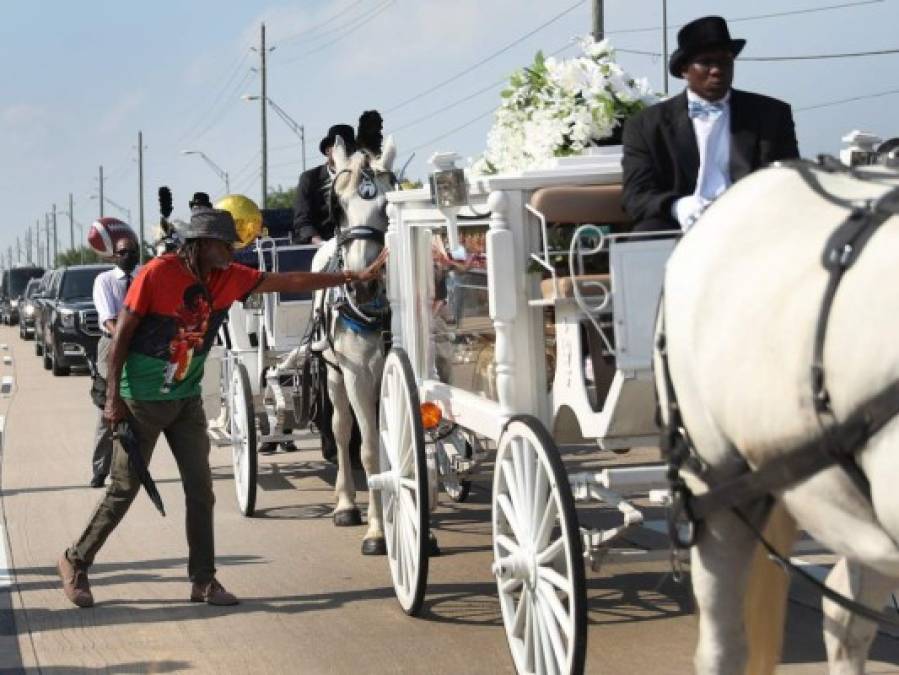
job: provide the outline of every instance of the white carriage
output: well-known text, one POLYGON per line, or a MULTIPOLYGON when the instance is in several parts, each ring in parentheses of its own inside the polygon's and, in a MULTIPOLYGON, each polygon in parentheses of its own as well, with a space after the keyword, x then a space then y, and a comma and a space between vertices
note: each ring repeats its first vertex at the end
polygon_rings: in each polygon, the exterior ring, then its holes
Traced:
MULTIPOLYGON (((258 450, 265 444, 291 443, 298 438, 297 432, 308 425, 309 399, 304 397, 302 373, 303 358, 292 358, 289 367, 279 367, 283 360, 303 344, 312 314, 313 295, 309 293, 268 293, 251 296, 246 302, 233 304, 207 359, 203 388, 210 435, 214 443, 232 448, 235 487, 239 509, 246 517, 255 514, 258 468, 258 450)), ((308 271, 318 247, 314 245, 291 245, 287 239, 262 238, 257 240, 253 250, 243 253, 246 261, 267 272, 308 271)))
POLYGON ((392 311, 393 348, 387 358, 382 383, 379 421, 381 472, 368 480, 380 493, 391 574, 399 602, 408 614, 418 613, 425 593, 430 510, 435 507, 439 482, 452 499, 465 499, 471 474, 495 447, 492 500, 494 566, 502 615, 515 666, 519 672, 580 672, 584 668, 587 628, 584 562, 595 567, 616 557, 615 537, 643 523, 643 514, 630 498, 663 504, 667 496, 664 465, 621 466, 567 475, 563 463, 565 443, 596 444, 601 450, 621 451, 638 446, 656 446, 655 398, 651 372, 653 326, 665 261, 675 242, 672 237, 619 234, 593 226, 579 228, 566 251, 552 250, 549 222, 615 224, 627 221, 620 207, 620 156, 614 152, 562 161, 553 170, 467 180, 467 208, 434 205, 429 189, 390 193, 388 292, 392 311), (621 519, 613 528, 580 528, 574 502, 593 500, 618 509, 621 519), (450 263, 452 279, 445 300, 434 270, 446 234, 451 252, 464 244, 472 264, 450 263), (607 253, 609 273, 585 274, 585 263, 607 253), (552 263, 561 255, 574 273, 557 274, 552 263))

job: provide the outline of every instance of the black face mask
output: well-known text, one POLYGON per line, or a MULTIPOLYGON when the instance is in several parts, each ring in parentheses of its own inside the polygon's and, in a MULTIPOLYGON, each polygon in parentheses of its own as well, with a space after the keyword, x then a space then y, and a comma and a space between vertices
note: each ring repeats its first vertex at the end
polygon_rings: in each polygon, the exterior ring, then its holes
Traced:
POLYGON ((139 256, 137 251, 131 250, 126 250, 124 251, 120 251, 117 255, 118 265, 124 272, 129 273, 133 271, 139 262, 139 256))

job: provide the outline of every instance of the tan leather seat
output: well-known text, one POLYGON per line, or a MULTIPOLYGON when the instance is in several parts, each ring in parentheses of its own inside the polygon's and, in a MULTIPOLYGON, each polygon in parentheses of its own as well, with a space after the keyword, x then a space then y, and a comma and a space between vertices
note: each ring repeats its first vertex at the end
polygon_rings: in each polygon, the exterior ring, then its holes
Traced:
POLYGON ((582 224, 589 223, 596 224, 627 225, 631 223, 631 219, 623 210, 621 204, 622 185, 594 185, 592 186, 567 186, 542 188, 534 192, 530 200, 531 206, 542 213, 549 223, 582 224))
MULTIPOLYGON (((594 275, 579 275, 575 279, 579 285, 578 289, 581 295, 585 297, 592 297, 601 295, 603 292, 601 288, 593 285, 586 285, 590 282, 599 282, 603 284, 608 291, 611 291, 611 282, 609 274, 598 274, 594 275)), ((574 297, 573 288, 573 281, 571 277, 566 276, 557 278, 559 290, 557 298, 570 298, 574 297)), ((550 299, 554 298, 553 279, 545 279, 541 281, 541 292, 544 299, 550 299)))

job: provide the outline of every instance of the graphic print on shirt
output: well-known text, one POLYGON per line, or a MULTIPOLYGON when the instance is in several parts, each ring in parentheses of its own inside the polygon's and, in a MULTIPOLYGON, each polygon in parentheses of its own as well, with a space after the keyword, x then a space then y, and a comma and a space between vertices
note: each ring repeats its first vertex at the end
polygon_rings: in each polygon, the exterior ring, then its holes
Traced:
POLYGON ((165 377, 159 392, 168 394, 175 383, 182 381, 187 373, 195 350, 199 352, 203 346, 209 323, 212 303, 208 291, 201 283, 186 288, 183 295, 183 303, 177 309, 174 316, 176 333, 169 343, 169 360, 165 367, 165 377))

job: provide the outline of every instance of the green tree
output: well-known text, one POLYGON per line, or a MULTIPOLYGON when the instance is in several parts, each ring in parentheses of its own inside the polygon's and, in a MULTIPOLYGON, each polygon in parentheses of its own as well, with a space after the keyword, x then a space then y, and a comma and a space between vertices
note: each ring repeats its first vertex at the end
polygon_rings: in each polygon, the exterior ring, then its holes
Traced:
POLYGON ((267 204, 268 208, 293 208, 296 191, 296 187, 285 189, 280 185, 275 188, 269 190, 267 200, 267 204))
POLYGON ((82 246, 75 249, 68 249, 57 254, 55 261, 55 267, 104 262, 104 259, 95 252, 94 249, 88 246, 82 246))

